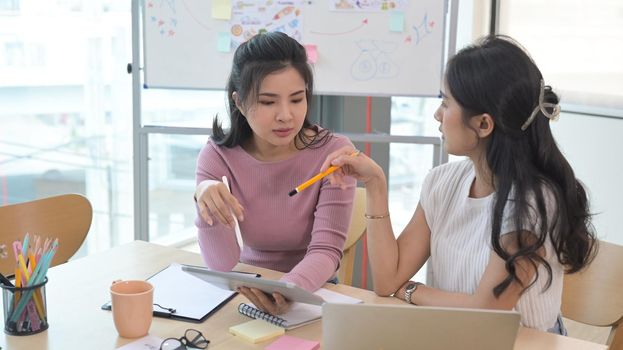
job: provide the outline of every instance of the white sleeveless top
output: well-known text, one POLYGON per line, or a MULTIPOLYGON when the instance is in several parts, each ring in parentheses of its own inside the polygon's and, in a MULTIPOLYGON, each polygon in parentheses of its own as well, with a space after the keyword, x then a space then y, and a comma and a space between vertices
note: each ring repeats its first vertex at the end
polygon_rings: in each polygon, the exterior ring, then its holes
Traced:
MULTIPOLYGON (((420 202, 431 231, 431 254, 428 267, 431 286, 446 291, 473 294, 476 290, 489 259, 492 248, 490 243, 491 221, 494 194, 481 198, 469 198, 469 191, 475 177, 475 172, 471 159, 442 165, 431 170, 424 181, 420 202)), ((545 331, 554 326, 560 311, 564 268, 558 261, 550 239, 545 240, 546 259, 552 268, 552 284, 547 290, 543 291, 547 281, 547 270, 541 265, 539 269, 539 277, 534 285, 524 292, 514 308, 521 314, 521 323, 525 326, 545 331)), ((512 201, 506 204, 501 234, 513 232, 514 228, 509 215, 512 209, 512 201)), ((551 213, 551 203, 548 203, 548 213, 551 213)))

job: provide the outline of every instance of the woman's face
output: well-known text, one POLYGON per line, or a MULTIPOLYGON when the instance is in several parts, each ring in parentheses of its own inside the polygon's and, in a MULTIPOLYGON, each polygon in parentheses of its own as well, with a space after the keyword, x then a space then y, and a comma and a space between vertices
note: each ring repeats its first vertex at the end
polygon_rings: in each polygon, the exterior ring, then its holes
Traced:
POLYGON ((478 143, 478 137, 475 131, 469 127, 465 125, 462 116, 463 112, 462 108, 453 97, 444 81, 443 91, 441 91, 442 99, 441 103, 434 115, 435 119, 440 122, 440 130, 446 151, 451 154, 459 156, 470 156, 477 149, 478 143))
POLYGON ((303 78, 296 69, 290 67, 270 74, 265 77, 260 86, 257 101, 246 108, 239 106, 254 133, 252 141, 257 151, 264 152, 268 151, 272 153, 292 150, 294 146, 294 139, 301 129, 307 113, 306 84, 303 78))

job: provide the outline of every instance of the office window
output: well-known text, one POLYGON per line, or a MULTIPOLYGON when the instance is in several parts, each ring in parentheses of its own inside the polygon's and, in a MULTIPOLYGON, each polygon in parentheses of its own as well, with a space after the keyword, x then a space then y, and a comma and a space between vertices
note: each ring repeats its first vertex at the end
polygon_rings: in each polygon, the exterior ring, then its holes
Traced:
POLYGON ((223 124, 223 127, 229 128, 228 115, 226 111, 227 102, 225 90, 213 91, 189 90, 161 89, 143 89, 142 94, 143 103, 142 106, 143 111, 142 120, 144 125, 156 125, 186 127, 190 127, 211 128, 214 116, 218 115, 219 119, 223 124))
POLYGON ((63 193, 81 193, 88 197, 94 207, 94 219, 85 245, 79 254, 84 254, 133 240, 131 77, 125 72, 125 66, 131 58, 130 2, 111 8, 108 1, 0 1, 0 107, 0 204, 10 204, 63 193))
POLYGON ((605 108, 623 108, 623 19, 623 2, 615 0, 579 1, 553 0, 548 1, 528 0, 502 0, 500 9, 499 33, 507 34, 518 40, 530 53, 542 71, 546 82, 562 92, 564 103, 588 105, 605 108))
POLYGON ((577 1, 551 0, 546 2, 534 0, 503 0, 500 9, 500 31, 517 39, 531 54, 544 75, 546 84, 551 84, 561 97, 563 112, 559 121, 551 125, 559 145, 575 170, 576 176, 587 186, 595 228, 599 238, 619 244, 623 243, 619 222, 621 207, 619 198, 623 195, 623 187, 619 181, 607 181, 608 174, 622 174, 623 166, 612 153, 621 149, 619 141, 623 120, 618 118, 604 118, 597 115, 623 116, 623 6, 623 2, 615 0, 577 1), (577 111, 581 113, 564 113, 569 111, 577 111))
MULTIPOLYGON (((200 150, 207 141, 209 135, 174 135, 150 134, 149 138, 148 163, 148 174, 149 240, 162 244, 171 244, 180 245, 194 240, 197 236, 194 221, 196 214, 193 198, 195 187, 195 176, 196 160, 200 150)), ((226 110, 226 95, 224 91, 207 91, 164 89, 143 89, 142 94, 142 117, 143 125, 151 125, 194 128, 211 128, 214 117, 218 116, 224 128, 229 128, 230 124, 226 110)))
POLYGON ((79 12, 83 10, 83 3, 82 5, 83 0, 57 0, 58 7, 71 12, 79 12))
POLYGON ((0 12, 6 11, 8 12, 15 11, 19 11, 20 7, 20 1, 18 0, 0 0, 0 12))
POLYGON ((0 65, 11 67, 43 67, 45 64, 45 56, 46 58, 45 47, 40 43, 24 43, 23 41, 13 40, 8 40, 4 42, 4 54, 0 58, 0 65))
POLYGON ((150 241, 162 244, 176 244, 193 241, 196 237, 196 229, 194 223, 196 212, 193 197, 195 186, 195 176, 196 160, 200 150, 207 140, 207 136, 201 135, 194 136, 186 135, 163 135, 157 134, 149 136, 149 235, 150 241))
MULTIPOLYGON (((406 226, 412 217, 419 202, 421 188, 425 177, 433 166, 433 145, 393 143, 390 146, 390 158, 388 180, 389 209, 392 216, 392 227, 395 235, 398 236, 406 226)), ((441 99, 435 98, 421 98, 393 97, 391 105, 391 134, 405 136, 430 136, 437 137, 441 135, 438 130, 439 124, 433 117, 435 111, 439 105, 441 99)), ((426 281, 426 266, 413 278, 419 281, 426 281)))

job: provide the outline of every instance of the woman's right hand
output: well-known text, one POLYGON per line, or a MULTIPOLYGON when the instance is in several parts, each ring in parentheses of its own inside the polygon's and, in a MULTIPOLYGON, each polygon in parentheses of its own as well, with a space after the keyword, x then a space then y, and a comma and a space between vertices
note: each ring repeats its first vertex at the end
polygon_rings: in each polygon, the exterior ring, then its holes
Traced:
POLYGON ((337 166, 340 168, 329 175, 330 184, 345 186, 344 176, 351 176, 364 183, 367 188, 376 184, 386 186, 385 175, 381 167, 373 160, 364 154, 358 151, 351 146, 345 146, 328 155, 321 168, 321 172, 327 169, 331 166, 337 166))
POLYGON ((198 184, 195 192, 195 196, 201 217, 211 226, 214 224, 214 217, 223 224, 231 228, 235 228, 234 216, 235 214, 239 221, 244 221, 243 213, 244 209, 233 195, 229 191, 225 184, 219 181, 213 180, 204 180, 198 184))

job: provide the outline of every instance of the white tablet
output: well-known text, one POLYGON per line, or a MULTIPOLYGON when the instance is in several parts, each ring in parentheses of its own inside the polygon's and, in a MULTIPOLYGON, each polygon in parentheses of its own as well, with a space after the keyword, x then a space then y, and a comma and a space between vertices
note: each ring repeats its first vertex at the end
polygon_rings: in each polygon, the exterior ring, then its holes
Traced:
POLYGON ((218 287, 234 291, 239 287, 251 287, 256 288, 270 294, 276 292, 281 294, 290 301, 316 305, 321 305, 325 302, 321 297, 301 288, 290 282, 265 279, 256 277, 252 275, 242 274, 234 272, 222 272, 210 270, 206 268, 186 265, 182 265, 182 270, 218 287))

